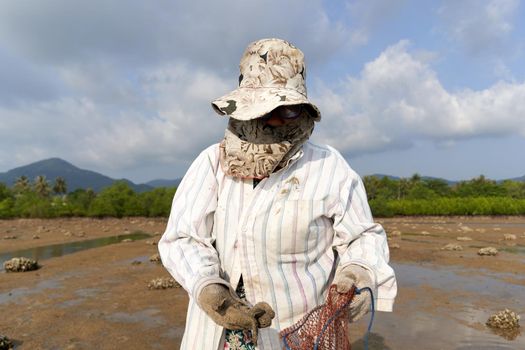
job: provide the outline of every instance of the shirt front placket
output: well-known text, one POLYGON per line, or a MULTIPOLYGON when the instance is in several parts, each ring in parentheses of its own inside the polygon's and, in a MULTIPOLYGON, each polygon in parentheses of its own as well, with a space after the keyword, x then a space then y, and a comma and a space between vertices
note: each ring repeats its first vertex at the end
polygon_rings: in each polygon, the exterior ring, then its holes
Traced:
POLYGON ((245 237, 246 228, 245 224, 246 208, 250 205, 253 195, 252 179, 244 179, 239 182, 239 186, 242 186, 241 193, 241 199, 238 205, 241 206, 240 210, 241 214, 238 220, 238 224, 236 228, 236 239, 233 246, 233 253, 234 255, 231 273, 230 274, 231 278, 230 281, 235 290, 236 289, 241 276, 245 269, 243 269, 247 262, 245 262, 243 248, 245 245, 245 237))
POLYGON ((237 286, 239 280, 242 274, 248 300, 256 298, 254 289, 258 288, 254 284, 258 278, 258 269, 256 263, 255 251, 253 248, 253 235, 256 234, 253 229, 254 225, 254 219, 255 209, 259 202, 264 196, 259 195, 262 185, 269 179, 264 179, 253 189, 253 179, 246 179, 242 181, 243 191, 243 196, 241 214, 238 227, 237 238, 234 244, 234 261, 232 275, 232 285, 237 286))
POLYGON ((267 206, 264 200, 271 199, 280 190, 281 181, 294 163, 295 163, 304 155, 302 150, 288 162, 287 166, 273 173, 268 177, 261 180, 259 184, 254 188, 252 179, 243 179, 242 184, 244 193, 242 213, 239 220, 239 226, 237 234, 237 239, 234 245, 234 266, 232 275, 232 281, 236 287, 242 274, 246 293, 248 300, 257 300, 261 297, 259 267, 257 264, 256 254, 262 254, 256 250, 254 242, 254 235, 263 234, 254 230, 257 209, 263 205, 267 206), (274 192, 273 196, 272 195, 269 191, 274 192))

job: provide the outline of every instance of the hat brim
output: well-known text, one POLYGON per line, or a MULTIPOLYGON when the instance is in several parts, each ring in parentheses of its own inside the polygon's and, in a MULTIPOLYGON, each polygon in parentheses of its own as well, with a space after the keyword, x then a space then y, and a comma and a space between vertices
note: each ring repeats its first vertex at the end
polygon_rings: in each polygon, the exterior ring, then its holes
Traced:
POLYGON ((214 110, 221 115, 227 115, 237 120, 246 121, 259 118, 265 115, 280 106, 285 106, 303 104, 307 106, 310 114, 315 121, 320 121, 321 115, 320 110, 302 94, 293 89, 270 87, 258 87, 254 88, 244 87, 240 87, 231 92, 215 100, 211 103, 214 110))

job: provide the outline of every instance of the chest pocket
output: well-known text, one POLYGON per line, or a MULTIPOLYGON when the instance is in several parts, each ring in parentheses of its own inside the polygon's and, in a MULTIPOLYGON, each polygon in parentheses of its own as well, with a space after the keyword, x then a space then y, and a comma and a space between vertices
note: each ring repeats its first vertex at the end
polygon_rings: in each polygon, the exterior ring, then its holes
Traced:
POLYGON ((267 230, 267 241, 274 252, 283 255, 282 258, 285 259, 287 254, 300 254, 308 252, 314 249, 319 241, 327 232, 327 226, 329 226, 329 220, 323 216, 324 206, 324 202, 320 200, 299 200, 289 199, 276 202, 272 209, 268 223, 271 223, 267 230))

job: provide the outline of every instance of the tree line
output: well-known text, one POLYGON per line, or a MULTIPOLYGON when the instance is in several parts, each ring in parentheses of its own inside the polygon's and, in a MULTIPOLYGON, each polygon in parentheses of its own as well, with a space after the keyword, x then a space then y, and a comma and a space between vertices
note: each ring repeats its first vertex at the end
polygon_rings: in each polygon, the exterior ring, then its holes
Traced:
POLYGON ((124 181, 116 181, 98 193, 89 188, 85 189, 77 189, 68 193, 66 181, 62 177, 58 177, 51 183, 43 176, 37 176, 32 182, 26 176, 20 176, 11 188, 0 182, 0 218, 31 217, 47 218, 76 216, 99 217, 145 216, 149 217, 168 216, 176 188, 156 188, 150 191, 136 194, 131 187, 124 181))
POLYGON ((448 184, 445 180, 432 178, 422 178, 418 173, 409 178, 392 179, 387 177, 380 178, 366 175, 363 179, 372 211, 374 215, 383 217, 403 215, 525 215, 525 182, 508 180, 499 182, 488 179, 484 175, 465 181, 461 181, 454 184, 448 184))
MULTIPOLYGON (((452 184, 440 179, 424 178, 415 174, 411 177, 396 179, 386 177, 366 176, 363 179, 371 209, 375 216, 383 217, 404 215, 525 215, 525 182, 507 180, 498 182, 486 178, 482 175, 473 179, 452 184)), ((68 193, 66 181, 62 177, 58 177, 51 183, 43 176, 38 176, 32 181, 24 176, 20 176, 11 188, 0 182, 0 218, 31 217, 41 217, 45 218, 75 216, 104 217, 144 216, 151 217, 165 217, 169 215, 171 204, 176 188, 156 188, 148 192, 136 193, 125 181, 116 181, 98 193, 90 189, 78 189, 68 193)))

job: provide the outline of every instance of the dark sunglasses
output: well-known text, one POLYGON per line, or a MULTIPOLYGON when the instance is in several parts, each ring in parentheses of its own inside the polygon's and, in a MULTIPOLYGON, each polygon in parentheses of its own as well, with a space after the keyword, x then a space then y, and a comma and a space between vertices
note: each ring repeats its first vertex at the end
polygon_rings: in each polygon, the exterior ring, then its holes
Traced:
POLYGON ((290 106, 281 106, 273 110, 261 118, 268 119, 273 116, 279 117, 279 118, 291 120, 300 117, 303 112, 303 106, 301 105, 294 105, 290 106))

